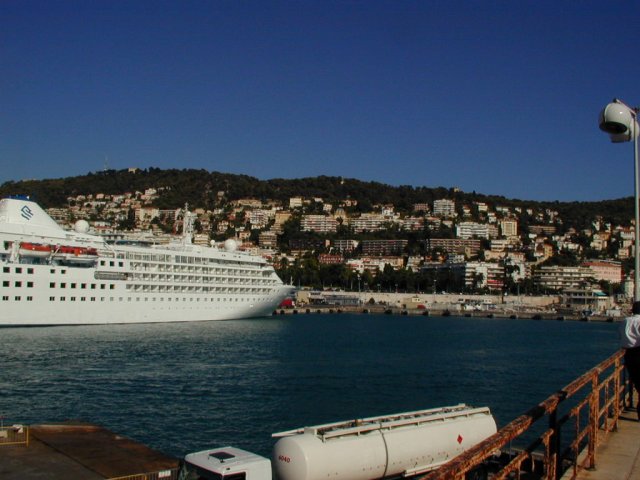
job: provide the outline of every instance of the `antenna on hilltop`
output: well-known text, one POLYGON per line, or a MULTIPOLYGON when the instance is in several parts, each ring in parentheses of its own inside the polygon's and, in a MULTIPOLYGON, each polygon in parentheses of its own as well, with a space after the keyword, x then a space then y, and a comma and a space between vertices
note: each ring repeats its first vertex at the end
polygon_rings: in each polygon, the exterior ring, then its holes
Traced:
POLYGON ((108 157, 105 153, 104 157, 104 161, 103 170, 105 173, 109 168, 108 161, 108 157))

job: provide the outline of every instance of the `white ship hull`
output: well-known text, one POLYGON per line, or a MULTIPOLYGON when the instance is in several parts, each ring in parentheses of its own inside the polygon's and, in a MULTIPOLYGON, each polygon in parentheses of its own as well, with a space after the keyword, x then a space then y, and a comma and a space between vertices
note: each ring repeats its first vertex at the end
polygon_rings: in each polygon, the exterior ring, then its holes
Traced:
POLYGON ((271 314, 292 289, 282 284, 272 268, 261 257, 186 244, 160 247, 110 246, 97 237, 83 233, 63 231, 35 203, 22 199, 2 199, 0 206, 0 326, 43 325, 74 325, 204 321, 263 317, 271 314), (51 255, 29 253, 29 244, 51 245, 51 255), (61 255, 64 250, 73 247, 74 253, 61 255))

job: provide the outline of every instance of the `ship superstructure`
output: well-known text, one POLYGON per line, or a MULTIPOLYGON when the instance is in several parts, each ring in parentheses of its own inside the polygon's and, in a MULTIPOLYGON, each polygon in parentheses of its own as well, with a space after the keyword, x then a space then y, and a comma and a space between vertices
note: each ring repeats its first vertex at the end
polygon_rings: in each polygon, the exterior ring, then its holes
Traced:
POLYGON ((144 245, 133 242, 109 244, 101 237, 88 233, 88 224, 84 221, 77 222, 74 231, 63 230, 39 205, 27 198, 7 198, 0 201, 0 325, 52 325, 199 321, 262 317, 270 314, 291 291, 291 287, 284 285, 273 269, 263 258, 237 251, 233 240, 227 241, 223 249, 191 245, 189 231, 192 218, 188 212, 184 213, 185 233, 180 241, 166 245, 144 245))

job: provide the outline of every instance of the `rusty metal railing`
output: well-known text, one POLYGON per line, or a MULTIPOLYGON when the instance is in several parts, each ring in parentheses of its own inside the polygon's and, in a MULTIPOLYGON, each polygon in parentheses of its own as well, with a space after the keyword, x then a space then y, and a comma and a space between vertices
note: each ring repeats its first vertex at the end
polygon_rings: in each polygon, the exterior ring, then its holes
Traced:
POLYGON ((531 472, 540 464, 539 478, 547 480, 557 480, 561 477, 575 479, 578 472, 585 468, 594 468, 596 464, 596 446, 605 436, 617 427, 626 392, 631 394, 630 385, 625 380, 622 358, 625 352, 619 351, 501 429, 495 434, 473 447, 435 471, 420 477, 416 480, 464 480, 467 473, 477 468, 493 457, 508 444, 530 434, 534 425, 544 428, 544 424, 535 423, 546 418, 548 423, 543 432, 516 454, 509 456, 508 462, 493 475, 492 479, 519 479, 522 473, 531 472))

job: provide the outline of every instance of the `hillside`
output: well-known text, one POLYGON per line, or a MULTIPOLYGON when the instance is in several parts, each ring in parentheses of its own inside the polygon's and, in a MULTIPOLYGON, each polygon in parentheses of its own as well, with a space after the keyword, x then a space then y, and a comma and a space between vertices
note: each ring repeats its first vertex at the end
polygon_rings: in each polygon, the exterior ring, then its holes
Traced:
POLYGON ((73 177, 39 180, 10 181, 0 185, 0 196, 19 195, 30 195, 45 207, 61 207, 67 205, 67 197, 82 194, 117 194, 126 192, 143 191, 148 188, 166 188, 154 203, 161 208, 177 208, 187 202, 193 207, 214 208, 224 202, 248 197, 277 200, 287 204, 290 196, 321 197, 325 202, 338 203, 347 199, 358 200, 357 209, 363 212, 370 211, 375 204, 393 204, 397 211, 409 213, 415 203, 432 203, 435 199, 448 198, 460 203, 484 202, 491 206, 499 205, 510 207, 549 209, 557 211, 565 227, 587 228, 595 217, 600 217, 607 223, 628 225, 634 214, 632 197, 594 202, 537 202, 465 192, 439 187, 392 186, 380 183, 324 176, 298 179, 280 179, 260 180, 255 177, 191 169, 168 169, 149 168, 134 171, 124 170, 110 170, 73 177), (224 191, 224 201, 217 195, 224 191))

